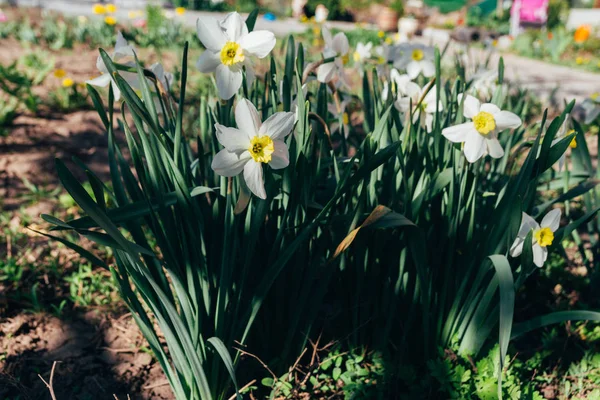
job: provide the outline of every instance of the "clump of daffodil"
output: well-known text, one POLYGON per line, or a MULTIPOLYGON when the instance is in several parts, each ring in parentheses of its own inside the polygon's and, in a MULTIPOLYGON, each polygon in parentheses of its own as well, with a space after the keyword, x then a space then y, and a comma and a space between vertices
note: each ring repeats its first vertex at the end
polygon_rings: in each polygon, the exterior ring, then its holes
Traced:
POLYGON ((370 41, 366 43, 358 42, 355 50, 353 53, 353 58, 354 64, 362 73, 363 69, 363 66, 371 59, 372 55, 372 49, 373 45, 370 41))
POLYGON ((506 129, 519 127, 522 123, 520 118, 515 114, 511 112, 502 110, 497 106, 491 103, 487 103, 481 104, 478 99, 468 95, 458 94, 458 100, 460 103, 464 97, 463 115, 471 121, 458 125, 445 128, 442 131, 442 135, 446 137, 449 141, 456 143, 464 143, 463 149, 465 156, 470 163, 474 163, 487 153, 493 158, 501 158, 504 154, 504 150, 499 142, 497 138, 497 133, 506 129))
POLYGON ((421 74, 426 77, 433 77, 435 74, 435 67, 433 61, 434 55, 434 51, 433 47, 427 46, 420 44, 414 44, 406 43, 398 46, 397 50, 398 54, 398 58, 395 60, 394 65, 397 69, 405 70, 408 75, 414 80, 419 74, 421 74))
POLYGON ((540 225, 532 217, 525 213, 522 213, 522 219, 520 228, 517 237, 511 246, 509 254, 513 257, 517 257, 522 254, 523 248, 525 244, 525 240, 530 231, 533 231, 532 243, 533 259, 535 266, 542 267, 548 256, 548 251, 547 247, 551 246, 554 242, 555 237, 554 234, 559 227, 560 223, 561 213, 561 209, 553 209, 545 215, 540 225))
POLYGON ((105 6, 101 4, 94 4, 92 8, 93 13, 97 15, 101 15, 106 13, 107 11, 105 6))
POLYGON ((245 22, 237 12, 232 12, 226 16, 223 21, 219 21, 213 17, 200 17, 197 22, 197 33, 200 40, 207 50, 199 57, 196 66, 203 73, 215 72, 218 92, 221 99, 229 99, 238 91, 242 84, 243 76, 242 66, 246 69, 247 78, 250 82, 254 75, 250 56, 264 58, 271 52, 277 40, 272 32, 264 30, 249 32, 245 22))
POLYGON ((333 58, 333 61, 327 62, 320 65, 317 70, 317 79, 319 82, 326 83, 331 81, 337 77, 341 83, 346 83, 344 67, 349 61, 349 50, 350 52, 349 42, 345 34, 341 31, 332 37, 330 30, 325 26, 323 26, 322 31, 323 38, 325 42, 325 47, 323 51, 323 55, 324 59, 329 59, 333 58))
POLYGON ((284 141, 285 137, 291 133, 294 125, 294 112, 276 112, 263 123, 254 105, 246 99, 241 99, 235 107, 235 119, 238 128, 226 127, 220 124, 215 124, 217 141, 225 148, 214 156, 211 166, 214 171, 221 176, 232 177, 243 172, 244 179, 251 192, 262 199, 266 199, 263 175, 263 163, 274 169, 281 169, 287 167, 289 163, 289 155, 288 148, 284 141))

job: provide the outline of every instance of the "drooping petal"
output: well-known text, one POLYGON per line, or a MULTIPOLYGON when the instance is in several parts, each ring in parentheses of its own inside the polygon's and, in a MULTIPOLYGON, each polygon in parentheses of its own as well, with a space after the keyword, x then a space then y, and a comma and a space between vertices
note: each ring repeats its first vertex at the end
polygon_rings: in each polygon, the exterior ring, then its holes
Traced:
MULTIPOLYGON (((399 97, 395 102, 394 104, 397 110, 403 113, 410 111, 411 99, 410 97, 399 97)), ((414 101, 412 104, 414 105, 414 101)))
POLYGON ((429 113, 426 113, 425 116, 425 126, 428 133, 429 133, 432 131, 433 125, 433 121, 434 119, 433 114, 429 113))
POLYGON ((435 74, 435 67, 432 61, 428 60, 424 60, 420 62, 421 64, 421 68, 422 72, 425 77, 433 77, 435 74))
POLYGON ((531 230, 536 230, 540 228, 539 224, 530 216, 522 211, 522 218, 520 227, 517 236, 521 238, 521 239, 525 239, 528 234, 531 230))
POLYGON ((260 58, 266 57, 273 49, 276 43, 275 36, 271 31, 261 30, 259 31, 254 31, 242 37, 239 42, 240 46, 243 48, 245 52, 260 58))
POLYGON ((264 122, 260 128, 259 132, 260 136, 266 135, 270 136, 272 140, 283 140, 286 136, 290 134, 293 128, 294 124, 294 113, 290 112, 277 112, 272 115, 264 122))
POLYGON ((532 246, 533 254, 533 258, 534 264, 538 267, 543 267, 543 265, 547 258, 548 250, 544 247, 540 246, 540 245, 536 243, 532 246))
POLYGON ((210 50, 205 50, 199 57, 196 63, 196 67, 200 72, 205 73, 209 73, 214 72, 219 65, 221 65, 221 62, 219 54, 210 50))
POLYGON ((238 127, 246 136, 248 140, 257 135, 261 127, 261 123, 259 113, 253 104, 248 99, 241 99, 236 106, 235 111, 235 119, 238 127))
POLYGON ((546 227, 550 228, 551 231, 554 232, 559 228, 561 216, 561 209, 557 208, 555 208, 546 214, 542 220, 540 225, 542 228, 546 227))
POLYGON ((235 128, 227 127, 217 123, 215 125, 217 141, 222 145, 230 152, 240 153, 248 150, 250 146, 250 139, 247 133, 235 128))
POLYGON ((273 140, 274 147, 274 151, 272 154, 272 158, 270 162, 269 161, 269 166, 274 169, 281 169, 287 167, 289 164, 289 151, 287 145, 283 141, 279 140, 273 140))
POLYGON ((517 237, 511 246, 510 251, 510 255, 513 257, 517 257, 522 254, 522 251, 524 243, 524 239, 525 238, 517 237))
POLYGON ((413 82, 407 82, 402 89, 402 91, 399 90, 399 93, 403 94, 413 99, 413 105, 416 105, 420 98, 422 94, 422 90, 420 86, 417 84, 413 82))
POLYGON ((480 109, 480 104, 479 100, 472 96, 463 94, 459 94, 457 98, 459 104, 464 96, 463 115, 467 118, 472 118, 479 113, 480 109))
POLYGON ((198 18, 196 26, 197 28, 197 34, 200 41, 201 41, 205 48, 214 52, 220 52, 223 46, 227 42, 227 38, 218 20, 210 16, 205 16, 198 18))
POLYGON ((467 160, 471 163, 473 163, 480 159, 486 152, 486 139, 482 136, 475 132, 476 133, 471 133, 467 139, 464 143, 464 153, 467 160))
POLYGON ((242 18, 240 14, 236 12, 230 12, 220 24, 222 28, 225 32, 227 36, 230 41, 238 42, 241 37, 248 34, 248 29, 245 22, 242 18))
POLYGON ((266 194, 264 186, 263 177, 263 171, 261 163, 259 163, 253 160, 249 160, 245 165, 243 169, 245 182, 250 190, 258 197, 262 199, 266 199, 266 194))
POLYGON ((93 86, 101 87, 105 87, 109 85, 111 81, 111 79, 110 74, 106 73, 90 80, 86 80, 88 81, 84 82, 93 86))
POLYGON ((493 116, 496 122, 496 126, 498 130, 502 130, 512 128, 510 129, 518 128, 522 123, 521 119, 515 114, 511 112, 507 111, 501 111, 493 116))
POLYGON ((442 131, 442 135, 451 142, 456 143, 461 143, 466 141, 474 131, 476 132, 472 123, 470 122, 461 124, 445 128, 442 131))
POLYGON ((243 78, 242 70, 234 70, 223 64, 220 64, 216 70, 216 80, 219 97, 225 100, 229 99, 238 91, 241 86, 243 78))
POLYGON ((501 111, 499 107, 492 103, 485 103, 481 105, 480 110, 481 111, 489 113, 493 115, 494 115, 500 112, 501 111))
POLYGON ((334 62, 331 62, 320 65, 317 70, 317 79, 319 82, 326 83, 332 80, 335 75, 336 70, 337 70, 336 66, 334 62))
POLYGON ((349 51, 349 42, 346 36, 343 32, 338 32, 333 38, 332 45, 332 49, 337 53, 335 54, 343 55, 347 54, 349 51))
POLYGON ((325 43, 325 47, 327 48, 331 48, 332 47, 332 43, 333 41, 331 33, 327 26, 323 26, 322 29, 322 35, 325 43))
POLYGON ((406 71, 408 76, 412 79, 414 79, 418 77, 418 76, 421 72, 421 65, 419 62, 415 61, 410 61, 406 66, 406 71))
POLYGON ((486 139, 487 149, 489 155, 493 158, 500 158, 504 156, 504 150, 497 138, 489 138, 491 139, 486 139))
POLYGON ((117 33, 117 37, 112 59, 116 61, 126 57, 134 57, 134 50, 132 46, 130 46, 119 30, 117 33))
POLYGON ((244 168, 244 167, 251 159, 250 153, 247 151, 241 154, 230 152, 226 149, 223 149, 214 156, 211 166, 212 169, 219 175, 227 177, 232 177, 238 175, 244 168))

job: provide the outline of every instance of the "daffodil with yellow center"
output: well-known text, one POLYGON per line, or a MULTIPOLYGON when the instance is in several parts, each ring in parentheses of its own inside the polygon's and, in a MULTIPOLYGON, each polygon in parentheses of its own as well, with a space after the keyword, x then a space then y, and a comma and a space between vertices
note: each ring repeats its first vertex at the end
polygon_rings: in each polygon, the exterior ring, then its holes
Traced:
MULTIPOLYGON (((326 26, 322 26, 322 34, 325 44, 325 46, 322 54, 324 59, 334 59, 320 65, 317 70, 317 80, 323 83, 327 83, 333 80, 337 77, 339 82, 346 83, 346 77, 344 67, 349 61, 351 56, 348 39, 344 33, 339 31, 334 37, 326 26)), ((357 51, 360 51, 357 46, 357 51)))
POLYGON ((250 142, 250 146, 248 150, 252 158, 257 162, 264 163, 268 163, 271 161, 274 150, 274 144, 272 139, 268 136, 254 136, 250 142))
POLYGON ((231 66, 244 61, 245 57, 242 48, 237 42, 227 41, 221 50, 220 56, 222 64, 229 66, 231 66))
POLYGON ((555 237, 554 233, 558 230, 560 224, 561 214, 561 209, 555 208, 546 214, 542 220, 541 224, 538 224, 532 217, 525 213, 522 213, 522 221, 517 236, 510 249, 510 256, 517 257, 522 254, 524 244, 532 247, 533 261, 538 267, 542 267, 548 256, 548 247, 552 245, 555 237), (525 243, 530 232, 533 232, 531 243, 525 243))
POLYGON ((259 114, 253 104, 245 98, 237 103, 235 110, 235 118, 238 128, 231 128, 215 123, 217 141, 224 147, 213 159, 211 166, 214 171, 221 176, 232 177, 242 173, 248 188, 257 196, 262 199, 266 198, 263 175, 263 166, 267 164, 274 169, 286 168, 289 164, 289 152, 284 140, 293 130, 295 114, 291 112, 279 112, 275 113, 265 121, 261 122, 259 114))
POLYGON ((469 95, 459 94, 457 98, 458 102, 463 104, 463 116, 472 120, 458 125, 447 127, 442 130, 442 135, 451 142, 456 143, 464 143, 463 151, 465 156, 470 163, 474 163, 488 153, 493 158, 501 158, 504 154, 504 150, 497 137, 498 133, 507 129, 514 129, 519 127, 522 123, 520 118, 515 114, 511 112, 502 110, 497 106, 491 103, 487 103, 481 104, 479 100, 474 97, 469 95))
POLYGON ((412 60, 416 61, 420 61, 423 60, 424 56, 424 54, 423 50, 416 48, 418 49, 413 49, 411 56, 412 60))
POLYGON ((483 135, 487 135, 491 132, 495 130, 496 126, 496 123, 493 115, 488 112, 481 111, 473 117, 473 123, 476 129, 479 133, 483 135))

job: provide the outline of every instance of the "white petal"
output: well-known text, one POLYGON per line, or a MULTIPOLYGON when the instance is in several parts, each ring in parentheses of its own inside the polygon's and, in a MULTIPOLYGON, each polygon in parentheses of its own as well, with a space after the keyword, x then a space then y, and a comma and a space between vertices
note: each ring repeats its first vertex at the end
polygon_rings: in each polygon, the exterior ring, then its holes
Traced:
POLYGON ((486 152, 486 139, 485 139, 475 131, 475 133, 471 133, 467 139, 464 143, 464 152, 465 156, 470 163, 473 163, 480 159, 486 152))
POLYGON ((490 103, 485 103, 481 105, 480 110, 491 114, 494 115, 500 112, 501 111, 499 107, 494 104, 490 103))
POLYGON ((480 104, 479 100, 474 97, 469 95, 459 94, 457 98, 459 104, 464 96, 465 97, 464 102, 463 111, 463 115, 467 118, 472 118, 479 113, 480 109, 480 104))
POLYGON ((413 105, 416 105, 422 94, 422 90, 419 86, 419 85, 413 82, 407 82, 399 93, 405 94, 407 96, 413 99, 413 105))
POLYGON ((260 117, 258 112, 254 105, 247 99, 241 99, 236 106, 235 111, 235 118, 238 128, 246 134, 249 139, 253 137, 258 135, 261 125, 260 117))
POLYGON ((317 79, 319 82, 326 83, 332 80, 335 74, 336 70, 336 66, 334 62, 331 62, 320 65, 317 70, 317 79))
POLYGON ((337 53, 335 54, 343 55, 347 54, 349 51, 349 42, 346 36, 343 32, 338 32, 333 38, 332 45, 332 49, 337 53))
POLYGON ((121 92, 114 80, 111 80, 111 86, 113 91, 114 99, 115 101, 119 101, 121 96, 121 92))
POLYGON ((102 87, 106 87, 109 83, 110 85, 111 79, 110 74, 106 73, 90 80, 86 80, 88 81, 84 82, 93 86, 102 87))
POLYGON ((433 77, 435 74, 435 68, 434 63, 428 60, 424 60, 420 62, 421 64, 421 68, 422 72, 425 77, 433 77))
MULTIPOLYGON (((411 98, 409 97, 399 97, 394 104, 396 108, 399 112, 405 113, 409 111, 410 110, 411 98)), ((415 105, 414 101, 412 104, 415 105)))
POLYGON ((421 66, 420 62, 412 61, 407 64, 406 69, 407 75, 412 79, 413 79, 417 78, 421 71, 421 66))
POLYGON ((325 44, 326 47, 331 47, 332 45, 333 40, 331 34, 331 33, 327 26, 324 25, 322 28, 322 34, 325 44))
POLYGON ((134 51, 133 47, 129 45, 124 37, 120 31, 117 32, 117 37, 112 59, 116 61, 125 57, 129 56, 134 58, 134 51))
POLYGON ((244 36, 240 39, 239 43, 246 53, 254 55, 259 58, 264 58, 272 51, 276 43, 275 36, 271 31, 261 30, 259 31, 254 31, 244 36))
POLYGON ((451 142, 456 143, 461 143, 466 141, 470 136, 473 132, 478 133, 474 129, 473 124, 470 122, 461 124, 445 128, 442 131, 442 135, 451 142))
POLYGON ((262 125, 259 130, 260 136, 266 135, 270 136, 274 140, 281 140, 291 133, 294 125, 294 113, 290 112, 277 112, 268 118, 262 125))
POLYGON ((250 139, 247 134, 247 133, 238 129, 224 126, 220 124, 216 123, 215 125, 217 141, 222 145, 230 152, 240 153, 247 150, 250 146, 250 139))
POLYGON ((530 216, 522 211, 522 218, 520 227, 518 233, 518 237, 522 238, 520 239, 525 239, 528 234, 531 230, 538 230, 540 227, 538 223, 530 216))
POLYGON ((533 260, 535 265, 541 268, 546 260, 547 258, 548 250, 544 247, 542 247, 537 243, 532 246, 533 254, 533 260))
POLYGON ((213 52, 210 50, 205 50, 199 57, 196 63, 196 67, 199 71, 203 73, 207 73, 214 72, 221 63, 219 53, 213 52))
POLYGON ((522 254, 523 245, 524 243, 524 239, 520 237, 517 237, 511 246, 510 251, 510 255, 513 257, 517 257, 522 254))
POLYGON ((241 154, 230 152, 226 149, 223 149, 214 156, 211 167, 217 174, 222 176, 231 177, 238 175, 251 158, 250 153, 247 151, 241 154))
POLYGON ((432 131, 433 125, 433 121, 434 119, 433 114, 427 113, 425 116, 425 126, 428 133, 429 133, 432 131))
POLYGON ((220 24, 225 31, 230 41, 236 42, 244 35, 248 34, 248 30, 245 22, 240 15, 236 12, 230 12, 220 24))
POLYGON ((510 128, 518 128, 522 122, 520 118, 515 114, 511 112, 507 111, 501 111, 493 116, 496 122, 496 126, 498 130, 502 130, 510 128))
POLYGON ((555 208, 546 214, 542 220, 540 224, 542 228, 546 227, 550 228, 551 231, 554 232, 559 228, 561 216, 561 209, 559 208, 555 208))
POLYGON ((220 52, 223 46, 227 42, 227 38, 221 27, 220 23, 213 17, 207 16, 199 17, 196 25, 197 29, 197 34, 204 47, 214 52, 220 52))
POLYGON ((263 172, 261 163, 258 163, 253 160, 249 160, 246 164, 243 169, 244 173, 244 178, 247 185, 250 190, 257 196, 262 199, 266 199, 266 194, 264 186, 263 177, 263 172))
POLYGON ((289 164, 289 152, 287 146, 283 141, 279 140, 274 140, 273 142, 274 146, 274 150, 271 161, 269 162, 269 166, 274 169, 281 169, 287 167, 289 164))
POLYGON ((217 88, 219 93, 219 97, 226 100, 230 99, 239 89, 241 86, 243 78, 242 70, 233 70, 227 66, 222 64, 217 67, 216 72, 216 78, 217 88))
POLYGON ((489 154, 492 158, 501 158, 504 154, 504 150, 497 138, 489 138, 491 139, 486 139, 487 149, 487 150, 489 154))

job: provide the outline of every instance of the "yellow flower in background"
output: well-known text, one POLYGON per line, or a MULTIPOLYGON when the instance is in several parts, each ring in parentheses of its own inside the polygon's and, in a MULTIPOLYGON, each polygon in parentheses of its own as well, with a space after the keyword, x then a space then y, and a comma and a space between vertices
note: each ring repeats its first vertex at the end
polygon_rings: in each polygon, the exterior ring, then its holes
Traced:
POLYGON ((584 61, 583 57, 579 56, 577 57, 576 57, 575 61, 577 65, 581 65, 585 62, 584 61))
POLYGON ((184 14, 185 14, 186 9, 183 7, 176 7, 175 9, 175 13, 180 16, 184 14))
POLYGON ((377 34, 378 37, 380 38, 384 38, 385 36, 385 32, 380 30, 377 34))
POLYGON ((106 7, 100 4, 94 4, 93 8, 92 9, 94 14, 101 15, 106 13, 106 7))
POLYGON ((108 4, 107 4, 105 8, 108 13, 114 13, 117 11, 117 7, 114 4, 110 3, 108 4))
POLYGON ((62 82, 62 86, 65 88, 73 87, 74 83, 73 79, 69 78, 65 78, 62 82))
POLYGON ((393 43, 392 38, 388 37, 386 37, 385 42, 384 40, 385 44, 390 45, 393 43))
POLYGON ((303 23, 307 23, 309 19, 308 18, 307 16, 303 14, 300 18, 300 22, 303 23))
POLYGON ((112 16, 106 16, 104 20, 106 24, 111 25, 111 26, 116 24, 117 22, 116 18, 112 16))
POLYGON ((598 99, 600 97, 600 93, 596 92, 595 92, 590 95, 590 97, 593 101, 594 100, 598 99))
POLYGON ((56 69, 53 73, 54 77, 58 78, 62 78, 66 76, 66 71, 62 69, 56 69))
POLYGON ((88 20, 86 16, 81 15, 77 17, 78 22, 81 24, 85 24, 88 20))
POLYGON ((312 27, 312 31, 315 36, 319 36, 321 33, 321 29, 319 25, 312 27))
POLYGON ((81 90, 84 90, 86 88, 86 84, 81 82, 79 83, 77 83, 77 88, 81 90))
POLYGON ((131 19, 135 19, 143 16, 143 12, 139 10, 132 10, 128 12, 128 18, 131 19))

